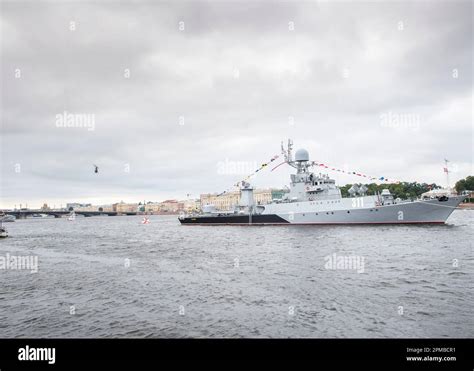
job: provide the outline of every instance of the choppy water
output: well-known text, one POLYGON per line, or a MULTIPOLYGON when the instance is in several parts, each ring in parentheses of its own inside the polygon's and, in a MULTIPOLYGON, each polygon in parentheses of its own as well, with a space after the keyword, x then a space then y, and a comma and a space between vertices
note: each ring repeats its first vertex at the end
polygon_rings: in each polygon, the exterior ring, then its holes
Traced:
POLYGON ((150 225, 140 225, 140 217, 112 217, 78 218, 74 223, 63 219, 23 220, 6 224, 11 237, 0 241, 0 255, 37 255, 39 260, 39 272, 0 270, 0 337, 474 337, 473 269, 474 265, 472 210, 456 210, 448 221, 449 225, 427 226, 285 226, 252 227, 180 226, 175 216, 152 216, 150 225), (353 270, 330 270, 325 268, 325 257, 335 253, 341 256, 357 255, 364 258, 364 274, 353 270), (75 307, 75 314, 70 314, 71 305, 75 307))

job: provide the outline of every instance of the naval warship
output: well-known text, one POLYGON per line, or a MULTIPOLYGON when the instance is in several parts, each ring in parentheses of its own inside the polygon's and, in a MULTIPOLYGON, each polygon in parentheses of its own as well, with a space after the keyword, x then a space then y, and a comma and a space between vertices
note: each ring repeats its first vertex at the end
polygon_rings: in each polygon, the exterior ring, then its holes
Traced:
POLYGON ((292 142, 289 140, 287 150, 282 146, 282 152, 285 158, 285 162, 296 170, 296 174, 291 174, 291 180, 289 190, 283 198, 264 205, 256 204, 253 195, 253 188, 248 182, 242 182, 240 189, 240 201, 233 209, 228 211, 216 210, 214 205, 202 205, 202 212, 198 214, 180 215, 179 220, 182 225, 304 225, 393 224, 429 224, 444 223, 457 206, 464 200, 465 196, 459 196, 451 192, 441 197, 425 199, 407 200, 395 199, 388 189, 384 189, 380 194, 366 195, 367 187, 354 185, 349 191, 349 197, 343 197, 339 188, 327 174, 317 174, 309 171, 315 164, 309 160, 309 154, 307 150, 301 148, 292 155, 292 142))

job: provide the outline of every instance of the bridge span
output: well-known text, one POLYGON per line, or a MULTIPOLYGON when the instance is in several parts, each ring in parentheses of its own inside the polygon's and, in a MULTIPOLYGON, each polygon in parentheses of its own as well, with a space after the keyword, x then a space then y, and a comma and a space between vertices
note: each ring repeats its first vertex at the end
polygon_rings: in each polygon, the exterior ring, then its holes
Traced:
MULTIPOLYGON (((68 215, 72 212, 64 210, 29 210, 0 210, 0 214, 11 215, 15 216, 18 219, 25 219, 34 215, 42 214, 45 215, 53 215, 56 219, 68 215)), ((108 212, 100 211, 74 211, 76 215, 82 215, 86 217, 99 216, 108 215, 106 216, 129 215, 137 215, 137 212, 127 213, 108 212)))

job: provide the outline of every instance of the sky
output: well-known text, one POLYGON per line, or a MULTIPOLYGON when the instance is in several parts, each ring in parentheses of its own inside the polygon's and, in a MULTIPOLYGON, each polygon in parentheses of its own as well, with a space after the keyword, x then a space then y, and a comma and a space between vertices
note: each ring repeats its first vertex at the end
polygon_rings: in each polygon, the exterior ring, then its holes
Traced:
MULTIPOLYGON (((197 198, 201 193, 225 191, 276 155, 275 165, 281 162, 280 143, 291 137, 295 149, 307 148, 311 159, 344 169, 400 180, 446 184, 443 159, 449 159, 450 183, 473 174, 472 3, 435 1, 305 2, 232 2, 68 1, 1 2, 1 154, 0 207, 62 205, 71 202, 112 203, 197 198)), ((268 167, 250 179, 257 188, 282 187, 289 183, 290 167, 284 165, 273 171, 268 167)), ((360 182, 362 178, 329 171, 339 185, 360 182)))

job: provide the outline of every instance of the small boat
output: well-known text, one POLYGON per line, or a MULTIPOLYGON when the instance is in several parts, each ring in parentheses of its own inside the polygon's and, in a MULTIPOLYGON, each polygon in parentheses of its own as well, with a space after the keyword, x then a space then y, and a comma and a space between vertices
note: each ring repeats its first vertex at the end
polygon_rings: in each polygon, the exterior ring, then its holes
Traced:
POLYGON ((150 224, 150 220, 145 216, 141 222, 143 224, 150 224))
POLYGON ((69 220, 67 221, 74 221, 76 219, 76 215, 74 211, 72 211, 70 215, 69 215, 67 219, 69 220))
POLYGON ((0 221, 3 222, 13 222, 17 219, 16 218, 14 215, 10 215, 8 214, 2 217, 0 217, 0 221))
POLYGON ((54 216, 52 215, 50 215, 42 213, 36 213, 29 216, 32 218, 39 218, 37 219, 46 218, 54 218, 54 216))
POLYGON ((2 226, 0 226, 0 238, 4 238, 8 237, 8 231, 2 226))

